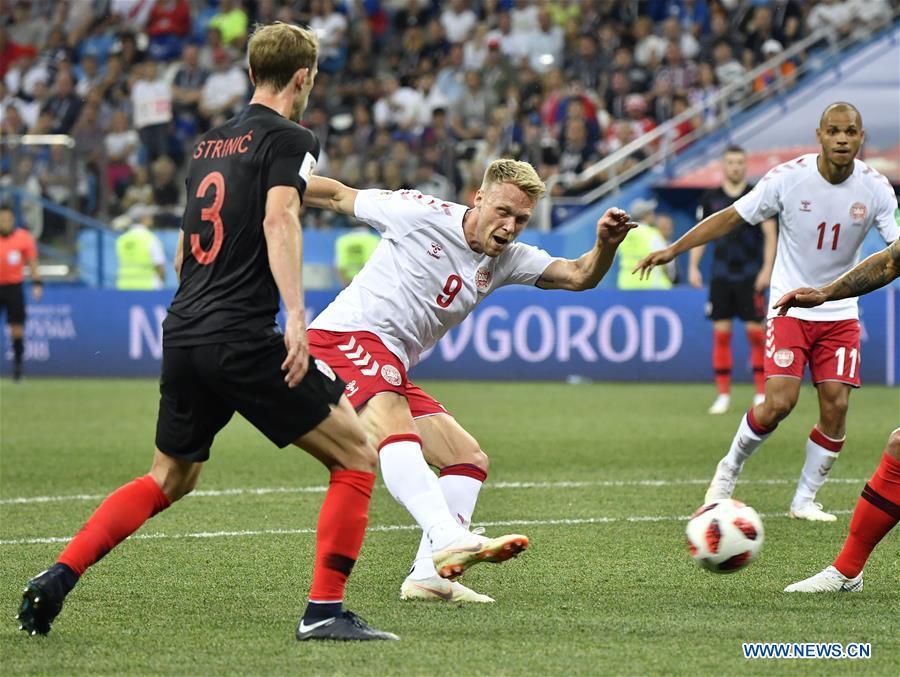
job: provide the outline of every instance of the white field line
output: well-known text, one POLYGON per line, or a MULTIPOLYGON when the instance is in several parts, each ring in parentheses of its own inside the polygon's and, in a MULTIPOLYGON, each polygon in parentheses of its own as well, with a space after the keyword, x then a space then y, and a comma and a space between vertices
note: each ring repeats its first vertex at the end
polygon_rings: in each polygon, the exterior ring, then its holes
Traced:
MULTIPOLYGON (((618 480, 596 481, 521 482, 501 482, 485 484, 485 489, 573 489, 599 487, 658 487, 692 485, 706 486, 710 479, 674 479, 672 480, 618 480)), ((274 494, 325 493, 328 486, 302 486, 292 487, 236 488, 216 490, 197 490, 188 495, 187 498, 200 498, 238 496, 250 495, 254 496, 274 494)), ((100 501, 108 494, 74 494, 7 498, 0 499, 0 505, 21 505, 73 501, 100 501)), ((795 483, 796 479, 758 479, 738 481, 740 485, 782 485, 795 483)), ((832 484, 856 484, 861 485, 868 480, 847 478, 834 478, 827 481, 832 484)))
MULTIPOLYGON (((689 515, 657 515, 651 516, 569 518, 536 520, 508 520, 479 522, 477 526, 494 527, 544 526, 562 525, 566 526, 607 524, 621 522, 656 522, 685 521, 689 519, 689 515)), ((129 540, 189 539, 249 537, 281 535, 300 535, 315 534, 316 528, 299 528, 297 529, 272 529, 206 532, 199 532, 176 534, 154 533, 132 535, 129 540)), ((38 537, 0 540, 0 546, 65 543, 71 540, 72 536, 65 537, 38 537)), ((376 532, 411 531, 420 529, 415 525, 377 525, 367 527, 367 532, 376 532)), ((760 516, 767 519, 789 517, 788 513, 768 513, 760 516)), ((834 510, 834 514, 849 514, 851 510, 834 510)))

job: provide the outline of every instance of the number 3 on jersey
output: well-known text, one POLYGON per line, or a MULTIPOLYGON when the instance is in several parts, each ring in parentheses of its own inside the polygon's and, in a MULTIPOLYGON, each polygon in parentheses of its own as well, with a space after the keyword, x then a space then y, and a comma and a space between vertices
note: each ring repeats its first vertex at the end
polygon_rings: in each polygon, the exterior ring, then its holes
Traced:
POLYGON ((212 223, 213 227, 213 240, 211 248, 207 250, 203 249, 200 242, 200 235, 194 232, 190 237, 191 251, 195 259, 202 265, 209 265, 215 260, 221 248, 224 235, 224 227, 220 213, 224 202, 225 192, 225 181, 223 176, 220 172, 214 171, 205 176, 198 187, 195 197, 204 198, 210 187, 215 189, 214 198, 211 206, 201 209, 201 220, 212 223))
POLYGON ((442 290, 443 293, 438 295, 436 299, 437 304, 443 308, 447 308, 452 302, 463 286, 461 278, 455 274, 451 274, 447 279, 442 290))

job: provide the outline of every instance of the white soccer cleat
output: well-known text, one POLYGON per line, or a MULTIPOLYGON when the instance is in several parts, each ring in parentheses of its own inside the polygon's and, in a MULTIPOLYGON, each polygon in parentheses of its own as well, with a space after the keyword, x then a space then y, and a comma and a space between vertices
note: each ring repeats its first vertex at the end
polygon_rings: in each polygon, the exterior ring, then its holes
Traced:
POLYGON ((456 581, 450 581, 439 576, 433 576, 428 578, 419 580, 408 578, 403 582, 400 592, 401 600, 489 603, 496 601, 489 596, 478 593, 456 581))
POLYGON ((706 492, 703 504, 707 505, 718 500, 727 499, 732 497, 736 483, 740 474, 740 469, 730 465, 726 461, 725 457, 718 463, 715 474, 706 492))
POLYGON ((510 534, 491 539, 475 533, 468 533, 462 538, 446 547, 432 553, 433 562, 439 576, 453 581, 460 577, 469 567, 480 562, 500 563, 516 556, 527 548, 530 540, 525 536, 517 534, 510 534))
POLYGON ((708 409, 708 413, 712 415, 719 415, 727 413, 730 408, 730 396, 726 394, 719 394, 713 403, 708 409))
POLYGON ((761 393, 756 393, 753 398, 752 404, 754 407, 761 404, 765 401, 765 394, 761 393))
POLYGON ((791 518, 810 521, 825 522, 834 522, 838 518, 833 514, 825 512, 821 503, 811 501, 799 506, 792 503, 789 514, 791 518))
POLYGON ((788 593, 799 592, 811 593, 834 592, 860 592, 863 588, 862 572, 854 578, 849 578, 840 573, 834 566, 828 566, 827 568, 811 577, 788 586, 783 590, 788 593))

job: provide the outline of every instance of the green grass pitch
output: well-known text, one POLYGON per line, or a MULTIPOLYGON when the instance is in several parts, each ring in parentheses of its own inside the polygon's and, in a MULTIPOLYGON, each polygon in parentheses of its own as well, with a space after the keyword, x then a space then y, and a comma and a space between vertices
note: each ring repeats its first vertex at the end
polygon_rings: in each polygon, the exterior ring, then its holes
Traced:
MULTIPOLYGON (((707 385, 425 383, 492 455, 492 470, 474 518, 491 532, 520 531, 532 537, 530 550, 504 565, 475 567, 464 581, 498 600, 495 605, 474 607, 401 602, 397 594, 419 540, 410 518, 379 484, 373 499, 368 536, 348 590, 347 605, 378 627, 400 633, 403 642, 360 645, 298 644, 292 636, 310 581, 316 517, 326 472, 297 449, 277 450, 238 416, 219 437, 196 494, 160 515, 83 576, 48 637, 27 637, 12 619, 25 581, 53 561, 63 545, 45 539, 72 536, 105 494, 149 468, 158 395, 153 381, 32 380, 19 385, 0 383, 0 645, 3 674, 243 674, 417 674, 627 674, 900 674, 900 528, 888 536, 870 559, 861 595, 788 596, 782 588, 827 566, 841 546, 858 493, 875 468, 889 432, 898 424, 898 391, 869 386, 851 396, 847 446, 819 498, 841 516, 836 524, 798 523, 785 516, 802 461, 804 441, 816 417, 815 391, 805 386, 797 409, 748 465, 735 495, 763 513, 767 536, 760 560, 736 575, 716 577, 691 563, 684 545, 684 517, 701 503, 706 481, 731 440, 742 406, 719 418, 704 413, 715 392, 707 385), (740 649, 743 641, 872 643, 870 660, 745 660, 740 649)), ((734 393, 736 403, 749 402, 751 391, 743 385, 734 393)))

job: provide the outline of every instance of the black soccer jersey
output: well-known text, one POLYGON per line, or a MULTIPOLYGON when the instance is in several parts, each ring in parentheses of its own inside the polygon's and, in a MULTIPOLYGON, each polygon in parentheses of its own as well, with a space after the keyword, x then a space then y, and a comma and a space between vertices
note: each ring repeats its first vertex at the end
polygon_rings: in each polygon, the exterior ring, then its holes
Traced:
MULTIPOLYGON (((713 242, 713 259, 711 278, 720 278, 733 281, 755 278, 763 264, 764 238, 760 226, 743 222, 729 233, 713 242)), ((747 185, 740 195, 733 197, 726 194, 722 187, 706 191, 701 197, 697 212, 698 221, 729 206, 742 196, 750 192, 753 186, 747 185)))
POLYGON ((251 104, 240 114, 223 125, 206 133, 195 145, 186 181, 188 197, 183 219, 184 242, 181 281, 163 325, 165 346, 186 346, 244 340, 275 329, 280 295, 269 266, 263 226, 267 192, 273 186, 294 186, 302 199, 306 184, 318 158, 319 144, 314 134, 263 105, 251 104))

